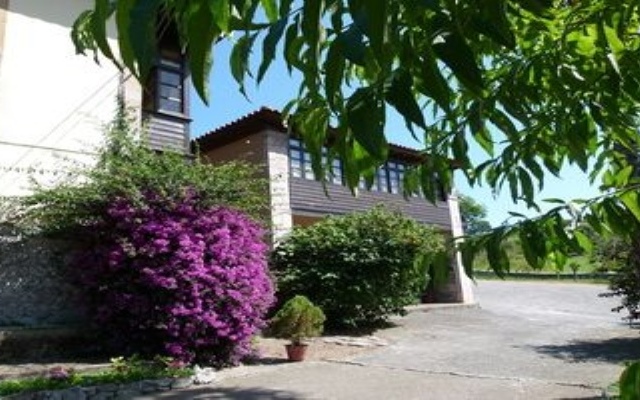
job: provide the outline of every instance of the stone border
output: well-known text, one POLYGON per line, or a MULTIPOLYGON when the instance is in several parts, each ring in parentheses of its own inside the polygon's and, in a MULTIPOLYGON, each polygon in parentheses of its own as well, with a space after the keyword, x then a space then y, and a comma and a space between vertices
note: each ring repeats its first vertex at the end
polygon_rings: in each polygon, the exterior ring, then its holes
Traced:
POLYGON ((152 380, 146 380, 125 384, 111 384, 87 387, 75 387, 59 390, 22 393, 8 396, 6 399, 19 400, 96 400, 119 399, 128 399, 136 396, 179 389, 190 388, 194 383, 194 377, 187 377, 185 378, 168 378, 152 380))

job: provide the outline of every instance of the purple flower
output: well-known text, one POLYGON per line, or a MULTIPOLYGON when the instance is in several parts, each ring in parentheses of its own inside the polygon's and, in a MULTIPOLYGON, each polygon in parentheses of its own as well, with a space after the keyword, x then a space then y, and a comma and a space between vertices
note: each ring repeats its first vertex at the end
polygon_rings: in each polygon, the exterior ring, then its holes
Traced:
POLYGON ((263 240, 263 230, 242 213, 221 207, 204 208, 199 205, 197 193, 189 189, 179 201, 170 201, 152 193, 147 194, 141 205, 122 198, 115 199, 106 211, 104 222, 95 227, 102 239, 101 244, 79 259, 77 268, 87 291, 97 324, 123 348, 129 348, 136 352, 167 355, 182 363, 197 362, 221 366, 235 363, 251 352, 250 338, 265 325, 264 316, 274 301, 272 281, 267 270, 266 254, 268 247, 263 240))

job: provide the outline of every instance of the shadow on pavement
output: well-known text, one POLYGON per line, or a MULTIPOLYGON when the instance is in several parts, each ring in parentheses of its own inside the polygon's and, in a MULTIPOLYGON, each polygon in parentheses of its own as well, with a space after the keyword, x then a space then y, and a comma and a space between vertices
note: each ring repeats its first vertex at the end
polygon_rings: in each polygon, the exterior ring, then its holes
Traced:
POLYGON ((630 360, 640 358, 640 337, 636 338, 616 338, 598 341, 574 341, 566 344, 558 345, 553 345, 531 346, 536 351, 543 354, 573 362, 583 362, 596 361, 614 363, 619 363, 630 360))
POLYGON ((205 387, 171 392, 157 393, 153 394, 153 397, 136 397, 136 399, 160 399, 175 400, 198 399, 218 399, 241 400, 266 400, 270 399, 279 400, 297 400, 309 397, 298 393, 288 391, 276 390, 261 387, 247 388, 241 389, 237 388, 217 387, 209 386, 205 387))

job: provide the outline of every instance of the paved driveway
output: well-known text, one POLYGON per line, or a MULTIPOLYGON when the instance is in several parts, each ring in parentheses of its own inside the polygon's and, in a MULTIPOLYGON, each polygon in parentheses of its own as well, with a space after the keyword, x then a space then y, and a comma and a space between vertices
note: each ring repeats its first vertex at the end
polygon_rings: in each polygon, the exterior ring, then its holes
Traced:
POLYGON ((596 296, 605 290, 603 286, 578 284, 482 281, 476 287, 480 308, 440 308, 420 309, 397 321, 400 326, 379 333, 393 344, 387 347, 343 362, 319 362, 264 366, 230 373, 218 384, 179 394, 165 394, 165 398, 298 399, 314 398, 351 399, 578 399, 599 398, 603 389, 617 378, 622 360, 640 357, 640 335, 620 320, 620 315, 609 312, 617 300, 596 296))

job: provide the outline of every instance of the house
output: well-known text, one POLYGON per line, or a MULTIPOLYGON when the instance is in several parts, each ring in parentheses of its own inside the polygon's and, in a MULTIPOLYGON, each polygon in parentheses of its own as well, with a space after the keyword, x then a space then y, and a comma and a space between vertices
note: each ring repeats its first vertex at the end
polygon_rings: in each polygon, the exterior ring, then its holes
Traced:
MULTIPOLYGON (((357 196, 353 196, 349 188, 344 185, 340 160, 334 160, 331 174, 325 186, 314 178, 310 162, 310 156, 299 139, 290 136, 279 112, 267 108, 263 108, 201 136, 194 141, 204 162, 215 163, 240 159, 263 166, 263 173, 270 183, 268 196, 271 208, 270 218, 273 236, 276 241, 292 229, 294 225, 308 225, 327 215, 338 215, 370 208, 380 202, 421 222, 434 225, 450 236, 459 236, 463 234, 457 198, 453 193, 441 193, 434 205, 421 197, 405 198, 402 194, 402 179, 405 167, 420 160, 416 150, 396 145, 390 145, 390 157, 383 167, 378 169, 372 189, 359 188, 357 196)), ((470 282, 464 271, 460 260, 457 256, 452 265, 451 282, 445 289, 439 300, 459 302, 473 302, 470 282)))
MULTIPOLYGON (((170 148, 187 152, 189 143, 189 110, 186 66, 171 29, 164 29, 159 41, 159 58, 146 86, 141 85, 131 76, 118 70, 109 60, 102 59, 99 67, 91 56, 77 56, 70 36, 71 28, 76 18, 84 11, 93 7, 94 2, 90 0, 0 0, 0 197, 22 196, 29 193, 31 176, 43 183, 55 181, 69 165, 68 160, 91 163, 97 147, 103 142, 104 126, 113 118, 116 108, 116 97, 120 93, 128 107, 134 110, 138 120, 145 123, 148 130, 149 145, 156 149, 170 148)), ((111 47, 117 48, 116 39, 113 33, 110 37, 111 47)))
MULTIPOLYGON (((0 0, 0 218, 4 211, 2 204, 4 199, 28 195, 32 186, 31 177, 46 185, 64 177, 70 162, 91 163, 95 160, 95 151, 104 141, 104 126, 114 118, 118 94, 134 112, 136 119, 146 127, 149 147, 159 150, 169 148, 189 152, 189 125, 188 78, 184 60, 175 40, 175 30, 165 26, 159 39, 158 59, 146 85, 141 85, 131 76, 118 70, 109 60, 101 59, 98 66, 91 56, 77 56, 70 34, 75 19, 85 10, 93 8, 94 0, 0 0)), ((31 326, 75 323, 80 316, 70 304, 75 304, 76 293, 61 267, 65 253, 43 238, 25 238, 2 224, 0 219, 0 327, 9 325, 31 326)), ((116 50, 115 28, 110 26, 110 44, 116 50)))

